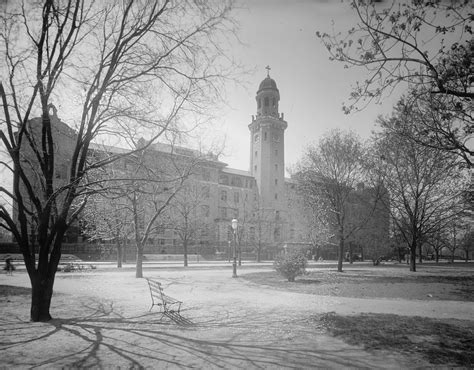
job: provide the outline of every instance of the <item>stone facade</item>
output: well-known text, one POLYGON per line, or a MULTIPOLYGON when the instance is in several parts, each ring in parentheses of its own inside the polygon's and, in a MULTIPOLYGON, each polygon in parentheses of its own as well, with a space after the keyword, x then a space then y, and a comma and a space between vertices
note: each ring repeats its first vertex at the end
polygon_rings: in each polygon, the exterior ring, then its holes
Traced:
MULTIPOLYGON (((250 145, 249 171, 230 168, 216 157, 211 155, 203 156, 195 150, 158 143, 152 145, 146 150, 144 158, 150 167, 157 171, 164 169, 170 163, 180 163, 184 165, 195 162, 187 184, 188 194, 198 194, 188 201, 197 203, 193 210, 193 221, 197 227, 190 242, 188 252, 209 255, 229 256, 232 237, 231 221, 234 217, 239 221, 238 238, 243 257, 255 256, 258 251, 262 258, 271 258, 287 245, 310 245, 311 235, 306 218, 303 198, 298 194, 296 181, 285 177, 284 138, 288 124, 278 109, 280 94, 275 81, 268 75, 259 86, 256 96, 257 112, 248 124, 250 145)), ((182 241, 176 226, 180 222, 178 208, 173 204, 162 218, 164 221, 151 236, 146 247, 145 253, 182 253, 182 241)), ((58 154, 61 150, 70 154, 69 144, 73 144, 74 132, 58 119, 54 113, 52 121, 56 128, 58 137, 67 135, 56 142, 67 148, 58 149, 58 154)), ((388 237, 388 217, 373 217, 370 228, 388 237), (376 222, 383 219, 382 223, 376 222)), ((57 161, 58 181, 67 177, 67 155, 59 155, 57 161)), ((126 173, 135 169, 134 164, 125 158, 113 164, 114 170, 126 173)), ((120 152, 124 149, 92 145, 90 155, 100 156, 110 152, 120 152)), ((69 232, 69 241, 82 240, 76 228, 69 232)), ((389 214, 383 210, 384 216, 389 214)), ((178 203, 178 196, 174 203, 178 203)))

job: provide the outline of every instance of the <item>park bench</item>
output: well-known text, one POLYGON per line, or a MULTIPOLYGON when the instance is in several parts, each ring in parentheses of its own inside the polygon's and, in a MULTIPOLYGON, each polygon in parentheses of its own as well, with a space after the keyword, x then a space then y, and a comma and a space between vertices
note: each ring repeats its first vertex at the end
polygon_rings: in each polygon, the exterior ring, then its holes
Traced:
POLYGON ((152 309, 154 305, 161 306, 163 307, 163 313, 171 313, 175 312, 180 313, 180 309, 182 302, 165 294, 163 291, 162 284, 159 282, 152 279, 146 278, 149 288, 152 300, 152 304, 149 311, 152 309), (172 309, 177 306, 177 310, 172 309))

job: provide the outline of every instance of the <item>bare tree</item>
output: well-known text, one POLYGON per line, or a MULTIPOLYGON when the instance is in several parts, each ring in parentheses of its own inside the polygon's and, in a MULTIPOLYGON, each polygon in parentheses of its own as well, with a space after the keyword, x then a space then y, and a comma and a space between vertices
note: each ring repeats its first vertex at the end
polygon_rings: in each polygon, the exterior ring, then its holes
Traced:
POLYGON ((381 178, 390 195, 390 208, 393 220, 410 249, 410 271, 416 271, 416 254, 421 252, 421 243, 428 239, 429 235, 437 232, 461 211, 460 200, 465 181, 459 168, 459 163, 453 154, 418 145, 402 136, 396 135, 392 131, 384 128, 394 125, 398 125, 400 120, 410 119, 406 114, 395 111, 394 115, 388 119, 379 118, 379 123, 383 129, 376 139, 375 159, 373 168, 377 173, 377 177, 381 178))
MULTIPOLYGON (((310 147, 298 167, 297 178, 300 188, 306 196, 307 202, 314 206, 313 212, 319 212, 323 210, 332 229, 336 236, 338 247, 338 271, 341 272, 346 241, 358 230, 364 226, 372 214, 356 219, 350 216, 352 204, 357 204, 359 201, 356 193, 357 185, 365 180, 364 160, 365 152, 364 146, 356 135, 352 133, 333 130, 321 139, 317 147, 310 147)), ((376 203, 377 197, 372 202, 376 203)))
POLYGON ((198 184, 194 183, 190 179, 175 196, 170 205, 168 212, 167 228, 173 229, 182 242, 184 261, 184 266, 188 266, 188 248, 190 243, 196 241, 204 227, 203 218, 210 209, 203 207, 204 194, 198 184))
POLYGON ((45 321, 51 318, 50 307, 56 270, 61 256, 62 239, 66 231, 83 209, 96 184, 88 183, 88 173, 134 152, 129 151, 95 159, 90 156, 91 142, 101 137, 113 138, 128 145, 127 139, 120 139, 122 133, 131 131, 143 133, 149 138, 148 144, 168 131, 177 129, 182 113, 186 112, 197 117, 220 98, 219 89, 229 61, 216 43, 232 31, 233 23, 229 18, 231 4, 223 1, 209 6, 205 3, 140 0, 130 0, 118 3, 77 0, 66 2, 47 0, 43 2, 9 3, 4 6, 0 19, 0 48, 2 60, 0 91, 2 109, 0 139, 9 156, 9 160, 0 162, 13 176, 13 189, 0 188, 1 193, 13 201, 15 217, 11 216, 6 208, 0 208, 0 226, 11 232, 20 246, 32 286, 31 321, 45 321), (62 127, 51 106, 53 102, 70 114, 75 130, 62 127), (61 177, 55 179, 59 168, 61 177))
POLYGON ((88 203, 80 217, 80 222, 82 226, 82 232, 91 242, 96 241, 110 240, 114 241, 116 249, 117 267, 121 269, 124 258, 125 248, 128 238, 132 231, 131 227, 132 223, 128 206, 122 193, 122 189, 116 189, 119 191, 114 191, 109 187, 106 192, 96 194, 89 199, 88 203))
POLYGON ((439 259, 443 249, 446 243, 445 236, 440 229, 436 230, 435 230, 429 234, 426 238, 426 242, 431 248, 434 253, 435 261, 437 264, 439 261, 439 259))
POLYGON ((249 220, 249 225, 252 225, 253 229, 251 236, 255 243, 256 261, 261 263, 262 254, 267 246, 272 242, 272 232, 275 226, 275 211, 272 209, 266 209, 263 205, 259 196, 254 201, 252 215, 249 220))
POLYGON ((455 154, 461 158, 467 167, 472 167, 472 160, 474 152, 470 143, 473 139, 474 129, 474 119, 473 104, 464 104, 453 101, 453 98, 446 95, 432 95, 424 93, 418 89, 413 89, 407 95, 400 98, 395 107, 396 110, 410 118, 411 119, 400 120, 399 124, 386 127, 387 130, 391 130, 397 135, 402 136, 415 143, 426 147, 444 151, 455 154))
MULTIPOLYGON (((128 175, 123 186, 126 190, 125 196, 128 200, 129 210, 133 220, 133 232, 137 251, 136 258, 136 278, 143 278, 143 255, 145 246, 150 238, 157 233, 158 229, 162 229, 170 226, 167 211, 171 211, 171 205, 176 203, 176 199, 185 187, 188 180, 204 157, 183 155, 174 152, 174 147, 169 145, 170 153, 157 152, 153 146, 129 158, 133 173, 128 175)), ((192 216, 189 212, 186 216, 192 216)))
MULTIPOLYGON (((303 236, 311 243, 314 251, 315 248, 317 257, 321 257, 320 254, 322 247, 328 245, 333 245, 335 235, 331 227, 330 220, 330 214, 328 211, 326 203, 321 201, 320 194, 314 193, 306 193, 305 188, 306 184, 302 183, 297 183, 297 193, 303 201, 298 206, 304 211, 303 226, 306 235, 303 236)), ((294 175, 296 179, 299 175, 295 173, 294 175)))
POLYGON ((368 77, 356 85, 351 95, 354 103, 344 109, 348 112, 356 108, 358 103, 365 101, 379 100, 389 93, 401 82, 424 84, 432 94, 447 94, 462 98, 474 99, 470 77, 473 69, 464 63, 472 53, 472 17, 473 3, 467 0, 459 1, 423 1, 382 3, 374 1, 352 0, 350 3, 357 16, 357 23, 347 31, 347 36, 340 33, 329 34, 317 32, 330 54, 332 59, 342 62, 348 67, 361 67, 367 69, 368 77), (450 58, 450 52, 462 47, 462 58, 450 58))
POLYGON ((345 33, 317 33, 330 53, 330 59, 344 63, 345 67, 364 68, 367 72, 367 77, 362 81, 358 81, 350 96, 351 103, 343 108, 346 113, 363 108, 373 101, 380 102, 401 84, 406 83, 411 91, 406 103, 416 107, 424 119, 418 121, 419 131, 405 131, 405 135, 421 144, 456 153, 461 156, 468 166, 472 166, 472 157, 474 153, 468 143, 472 138, 474 128, 473 123, 473 71, 474 43, 472 39, 473 3, 467 0, 459 1, 435 1, 383 2, 359 0, 351 0, 351 6, 357 16, 357 23, 345 33))
POLYGON ((465 263, 466 262, 468 262, 470 257, 469 258, 470 255, 472 260, 473 258, 472 254, 474 250, 474 230, 472 229, 472 225, 469 225, 461 241, 460 247, 464 252, 465 263))

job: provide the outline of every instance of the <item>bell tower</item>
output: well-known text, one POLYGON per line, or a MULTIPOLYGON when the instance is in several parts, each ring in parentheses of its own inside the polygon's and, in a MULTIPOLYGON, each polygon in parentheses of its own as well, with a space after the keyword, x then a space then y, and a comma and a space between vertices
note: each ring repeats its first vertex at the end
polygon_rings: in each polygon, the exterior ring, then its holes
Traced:
POLYGON ((257 108, 257 112, 256 116, 252 116, 252 121, 249 125, 250 135, 250 172, 255 179, 257 183, 261 206, 265 211, 265 213, 274 213, 277 220, 281 217, 286 208, 285 199, 284 136, 284 132, 287 127, 287 123, 283 118, 283 113, 280 114, 278 109, 280 96, 276 83, 269 75, 270 67, 267 65, 267 76, 260 84, 256 96, 257 108))

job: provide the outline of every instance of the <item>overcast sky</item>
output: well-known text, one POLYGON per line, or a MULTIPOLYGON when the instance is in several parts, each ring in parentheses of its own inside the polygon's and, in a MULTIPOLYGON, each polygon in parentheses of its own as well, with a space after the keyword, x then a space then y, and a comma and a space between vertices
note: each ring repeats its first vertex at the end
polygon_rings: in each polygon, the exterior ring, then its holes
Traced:
POLYGON ((251 115, 256 113, 255 95, 260 83, 266 76, 265 65, 271 66, 270 76, 276 81, 280 94, 280 112, 284 113, 288 126, 285 135, 285 163, 287 167, 295 163, 301 158, 304 148, 310 143, 318 141, 322 134, 332 128, 352 129, 363 138, 369 137, 378 114, 389 114, 396 100, 395 96, 385 100, 382 106, 373 104, 362 112, 349 115, 342 113, 342 103, 346 101, 356 80, 365 78, 365 71, 361 69, 344 69, 342 63, 331 61, 325 48, 315 35, 316 31, 327 32, 332 30, 332 19, 335 28, 344 30, 356 23, 354 12, 349 7, 348 2, 305 0, 294 1, 278 0, 242 0, 237 3, 242 8, 234 13, 241 26, 239 35, 244 45, 237 45, 233 48, 235 55, 250 69, 256 71, 244 77, 248 85, 247 89, 240 86, 228 85, 227 96, 230 108, 222 115, 220 124, 226 136, 226 147, 225 154, 221 159, 232 167, 248 171, 249 161, 249 134, 248 125, 251 121, 251 115))

